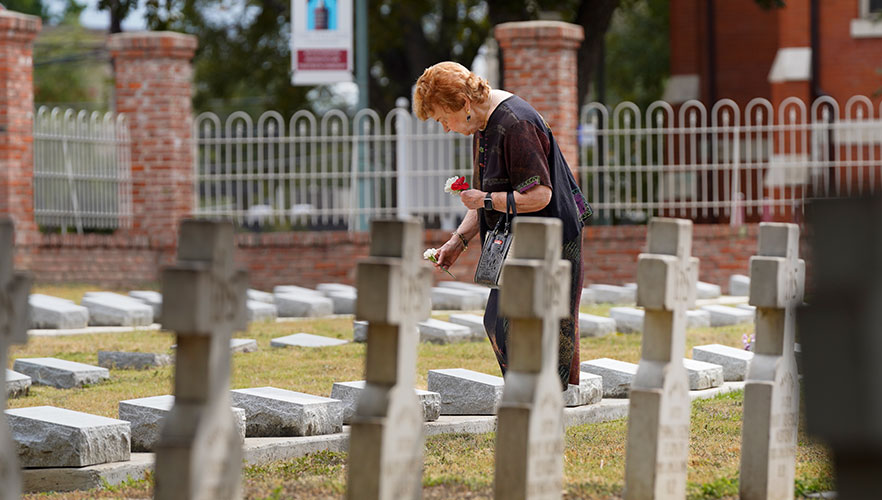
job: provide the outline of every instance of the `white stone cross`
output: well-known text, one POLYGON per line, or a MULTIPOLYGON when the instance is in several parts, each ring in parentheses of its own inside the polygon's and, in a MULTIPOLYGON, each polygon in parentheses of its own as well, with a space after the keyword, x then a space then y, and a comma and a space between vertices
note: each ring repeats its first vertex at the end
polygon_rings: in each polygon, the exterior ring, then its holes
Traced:
POLYGON ((648 253, 639 255, 637 277, 638 284, 637 304, 645 309, 641 359, 630 389, 628 432, 626 456, 625 498, 629 500, 644 499, 685 499, 686 469, 688 455, 690 403, 688 392, 688 377, 682 361, 685 348, 686 311, 695 301, 699 259, 691 257, 692 221, 679 219, 653 218, 648 225, 648 253))
POLYGON ((178 248, 178 263, 162 272, 163 328, 177 333, 175 372, 175 404, 165 421, 156 450, 155 499, 241 499, 240 481, 242 452, 234 415, 231 410, 229 387, 231 352, 229 346, 233 331, 247 328, 246 311, 247 273, 236 268, 233 261, 235 243, 232 223, 195 220, 185 220, 181 224, 178 248))
POLYGON ((371 221, 370 256, 357 264, 357 282, 356 319, 368 321, 365 388, 359 400, 351 425, 347 499, 419 499, 422 493, 423 437, 423 411, 414 389, 418 335, 416 327, 418 321, 428 318, 431 312, 429 294, 431 282, 431 269, 423 260, 423 225, 418 219, 388 219, 371 221))
MULTIPOLYGON (((15 272, 13 267, 14 253, 14 229, 12 221, 8 219, 0 219, 0 364, 2 387, 2 405, 0 411, 4 411, 6 406, 6 384, 5 377, 7 362, 7 349, 10 344, 22 344, 27 342, 27 331, 30 320, 28 298, 31 285, 31 277, 28 273, 15 272)), ((21 487, 20 467, 15 445, 12 441, 8 423, 4 414, 0 419, 0 474, 0 499, 16 499, 20 497, 21 487)))
POLYGON ((500 314, 510 320, 509 361, 502 398, 498 411, 496 455, 495 499, 560 499, 563 486, 564 421, 562 389, 558 369, 560 321, 570 315, 569 300, 571 262, 561 259, 562 223, 557 218, 519 217, 514 221, 514 234, 518 240, 504 266, 500 298, 500 314))
POLYGON ((799 404, 799 383, 794 352, 795 332, 795 309, 803 300, 805 265, 798 257, 799 243, 799 226, 795 224, 775 223, 761 223, 759 233, 758 255, 750 258, 750 304, 756 306, 756 341, 754 345, 755 355, 750 364, 745 387, 740 478, 740 495, 741 499, 794 498, 795 459, 799 404))

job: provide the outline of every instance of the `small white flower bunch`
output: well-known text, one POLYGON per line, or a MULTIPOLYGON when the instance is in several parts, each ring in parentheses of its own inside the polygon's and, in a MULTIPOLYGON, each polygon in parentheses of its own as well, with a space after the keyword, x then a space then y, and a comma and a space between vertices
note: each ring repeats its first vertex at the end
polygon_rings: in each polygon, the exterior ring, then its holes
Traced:
MULTIPOLYGON (((423 254, 423 258, 437 264, 438 262, 437 258, 437 254, 438 250, 434 248, 430 248, 425 250, 423 254)), ((439 268, 449 275, 454 279, 456 279, 455 276, 446 269, 442 267, 439 268)))

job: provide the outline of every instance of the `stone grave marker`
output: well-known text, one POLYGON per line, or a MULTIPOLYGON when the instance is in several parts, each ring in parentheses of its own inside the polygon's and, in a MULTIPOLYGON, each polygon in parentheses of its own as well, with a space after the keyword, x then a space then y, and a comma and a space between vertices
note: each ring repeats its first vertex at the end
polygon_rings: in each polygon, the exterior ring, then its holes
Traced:
POLYGON ((443 344, 462 342, 467 342, 473 340, 474 336, 471 329, 466 326, 450 322, 430 318, 419 322, 417 326, 420 337, 420 342, 443 344))
MULTIPOLYGON (((12 344, 23 344, 27 342, 27 331, 31 322, 28 303, 31 281, 30 275, 14 271, 13 265, 15 249, 14 228, 12 221, 5 218, 0 218, 0 368, 4 369, 3 373, 5 386, 8 347, 12 344)), ((0 416, 0 499, 18 499, 22 486, 19 461, 6 416, 0 416)), ((0 412, 6 409, 6 393, 4 393, 0 412)))
POLYGON ((756 338, 753 348, 754 356, 751 362, 745 384, 741 463, 739 490, 742 499, 793 498, 799 403, 799 383, 794 352, 795 332, 795 309, 802 302, 804 283, 804 262, 799 259, 799 226, 794 224, 774 223, 760 223, 758 254, 750 258, 750 304, 756 307, 756 338))
MULTIPOLYGON (((148 452, 153 451, 154 445, 159 439, 163 423, 174 404, 175 397, 171 395, 162 395, 121 401, 118 404, 118 411, 119 419, 131 423, 131 451, 136 452, 148 452)), ((240 441, 244 441, 245 435, 245 412, 242 408, 231 408, 237 419, 237 429, 240 441)))
POLYGON ((163 353, 132 352, 116 351, 108 351, 98 350, 98 366, 110 369, 132 369, 141 370, 160 366, 164 366, 172 364, 172 359, 171 355, 163 353))
POLYGON ((161 321, 162 300, 162 296, 159 292, 147 290, 136 290, 134 291, 129 291, 128 296, 140 301, 149 306, 153 309, 153 320, 157 322, 161 321))
POLYGON ((6 390, 7 398, 13 398, 28 395, 32 380, 29 376, 16 372, 12 370, 6 369, 6 390))
POLYGON ((232 390, 231 395, 234 406, 242 408, 246 415, 246 436, 253 437, 311 436, 336 433, 342 431, 342 420, 343 406, 341 401, 319 396, 272 387, 259 387, 232 390))
POLYGON ((130 460, 130 422, 49 406, 37 406, 13 409, 6 411, 16 443, 12 449, 17 449, 23 467, 81 467, 112 462, 121 462, 130 460))
POLYGON ((754 355, 751 351, 718 344, 708 344, 710 345, 697 346, 693 347, 692 354, 692 358, 696 360, 717 364, 723 367, 723 376, 725 381, 740 381, 746 378, 749 365, 754 355))
POLYGON ((429 391, 438 392, 441 396, 441 415, 495 415, 504 389, 504 378, 496 376, 461 368, 429 370, 427 378, 427 387, 429 391))
POLYGON ((683 365, 685 348, 686 311, 695 301, 699 259, 691 257, 692 221, 679 219, 653 218, 648 225, 648 252, 638 257, 638 277, 637 305, 645 309, 641 358, 630 389, 624 498, 628 500, 685 498, 689 435, 690 404, 687 373, 683 365))
POLYGON ((87 309, 74 303, 73 301, 41 294, 30 294, 29 301, 31 316, 31 326, 36 329, 78 329, 88 327, 89 313, 87 309))
POLYGON ((154 319, 153 307, 131 297, 111 292, 87 292, 80 303, 89 310, 89 325, 94 326, 147 326, 153 323, 154 319))
POLYGON ((417 342, 416 323, 430 315, 431 268, 422 260, 424 235, 422 223, 415 219, 383 219, 371 221, 370 255, 358 263, 356 281, 357 287, 356 320, 367 321, 366 381, 351 423, 347 499, 415 499, 421 497, 424 434, 422 406, 414 390, 417 342))
POLYGON ((500 314, 510 320, 509 366, 505 376, 506 383, 498 410, 496 452, 495 499, 560 499, 563 486, 564 423, 563 414, 564 403, 560 378, 557 371, 558 363, 560 322, 569 315, 570 262, 561 258, 562 222, 553 218, 518 217, 515 221, 513 230, 519 241, 503 268, 503 284, 500 291, 500 314))
POLYGON ((753 312, 744 309, 722 305, 706 305, 700 309, 706 311, 710 314, 710 326, 716 327, 721 326, 727 326, 750 322, 754 320, 754 316, 753 312))
POLYGON ((234 243, 234 229, 231 223, 194 220, 186 220, 181 223, 178 247, 178 263, 162 272, 163 328, 176 332, 177 340, 175 371, 175 403, 167 417, 156 446, 155 499, 237 499, 241 497, 242 448, 229 394, 231 349, 230 344, 233 332, 247 328, 246 301, 247 273, 236 268, 233 261, 234 243))
POLYGON ((581 371, 602 377, 602 383, 603 397, 610 398, 623 398, 628 397, 629 390, 634 377, 637 371, 638 365, 631 363, 608 358, 599 358, 581 362, 580 367, 581 371))
POLYGON ((734 274, 730 276, 729 287, 729 295, 734 296, 748 296, 750 288, 750 277, 740 274, 734 274))
POLYGON ((814 200, 807 205, 806 210, 812 257, 812 294, 808 305, 797 311, 803 373, 807 432, 823 440, 831 451, 839 500, 870 500, 878 498, 882 489, 882 365, 882 306, 882 199, 878 197, 863 199, 814 200))
POLYGON ((343 345, 349 343, 349 341, 330 337, 317 335, 306 333, 296 333, 287 336, 271 339, 270 346, 280 348, 289 347, 323 347, 343 345))
MULTIPOLYGON (((334 382, 330 398, 342 401, 343 405, 343 423, 348 425, 355 414, 358 401, 364 391, 365 381, 334 382)), ((414 389, 420 401, 423 412, 423 417, 425 421, 436 421, 440 415, 441 407, 441 395, 435 392, 414 389)))
POLYGON ((580 337, 599 337, 615 333, 617 326, 616 321, 612 318, 588 314, 579 312, 579 325, 580 337))

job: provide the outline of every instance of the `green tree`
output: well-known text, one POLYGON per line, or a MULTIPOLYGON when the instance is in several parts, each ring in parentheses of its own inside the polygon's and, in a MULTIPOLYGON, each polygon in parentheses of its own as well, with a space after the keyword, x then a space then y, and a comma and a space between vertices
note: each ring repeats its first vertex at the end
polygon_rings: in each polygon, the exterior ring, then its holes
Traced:
POLYGON ((36 103, 63 106, 81 109, 85 108, 107 110, 112 87, 109 60, 105 45, 105 37, 103 33, 86 29, 80 25, 78 19, 84 7, 70 0, 62 13, 44 26, 34 44, 34 86, 36 103))
POLYGON ((43 4, 42 0, 4 0, 0 3, 9 10, 22 13, 41 17, 44 21, 48 21, 50 17, 47 6, 43 4))

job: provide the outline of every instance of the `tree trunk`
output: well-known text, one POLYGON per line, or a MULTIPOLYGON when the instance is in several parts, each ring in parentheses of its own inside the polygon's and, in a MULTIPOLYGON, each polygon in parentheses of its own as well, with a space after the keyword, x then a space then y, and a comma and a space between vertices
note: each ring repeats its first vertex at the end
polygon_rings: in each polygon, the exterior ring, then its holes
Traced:
POLYGON ((597 69, 603 39, 609 27, 613 13, 619 6, 622 0, 583 0, 578 8, 576 23, 583 27, 585 34, 585 39, 578 52, 578 103, 580 111, 585 102, 594 76, 597 69))

